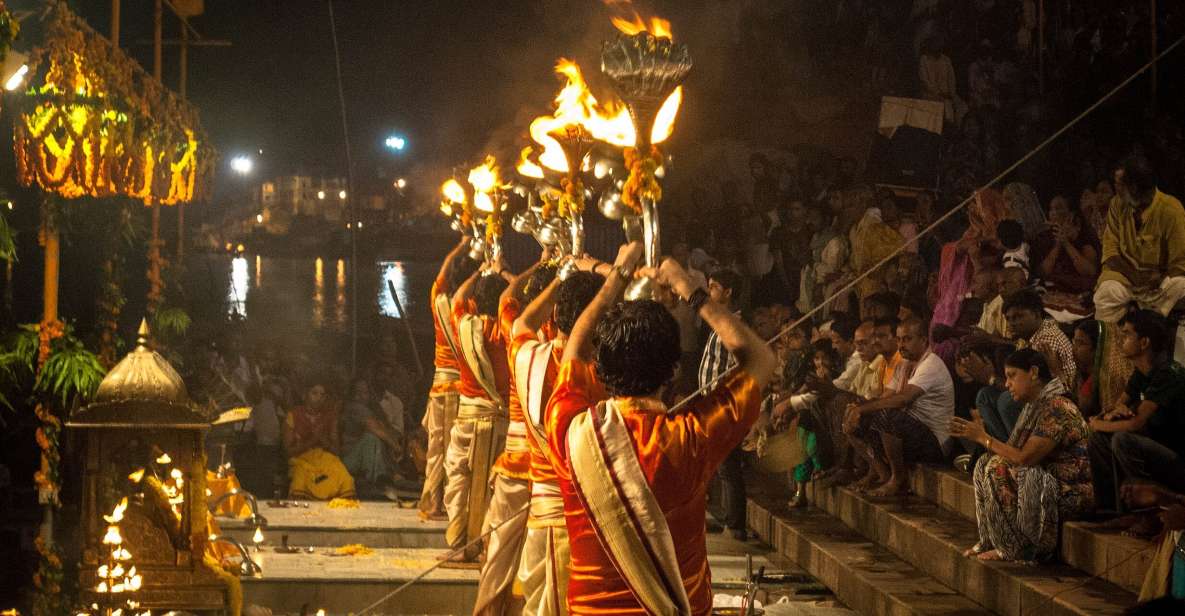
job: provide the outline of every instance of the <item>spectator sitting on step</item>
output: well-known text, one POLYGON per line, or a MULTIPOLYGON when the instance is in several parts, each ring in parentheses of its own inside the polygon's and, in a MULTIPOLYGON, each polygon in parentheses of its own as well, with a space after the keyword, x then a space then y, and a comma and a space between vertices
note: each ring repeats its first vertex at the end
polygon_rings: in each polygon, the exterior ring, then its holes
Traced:
MULTIPOLYGON (((1008 339, 1010 335, 1003 313, 1003 303, 1005 297, 1025 288, 1028 283, 1028 273, 1024 268, 1016 267, 1009 267, 1002 270, 984 270, 976 273, 977 277, 987 271, 989 275, 994 274, 998 279, 998 290, 984 307, 977 328, 987 335, 1008 339)), ((974 294, 978 286, 972 286, 974 294)))
POLYGON ((334 498, 355 498, 355 485, 353 479, 337 454, 340 449, 338 425, 339 413, 327 396, 327 389, 323 383, 315 381, 310 385, 305 397, 304 404, 291 410, 285 419, 284 438, 285 449, 289 458, 289 498, 320 500, 330 500, 334 498))
POLYGON ((1001 261, 1004 268, 1021 268, 1028 274, 1031 270, 1030 246, 1025 240, 1025 229, 1018 220, 1006 219, 997 224, 996 234, 1004 250, 1001 261))
POLYGON ((908 489, 908 465, 919 463, 941 463, 949 449, 950 441, 948 430, 954 407, 954 390, 951 376, 944 362, 929 349, 928 324, 918 320, 909 320, 897 326, 897 338, 899 351, 904 359, 913 363, 909 376, 895 393, 873 400, 848 406, 842 428, 852 441, 854 450, 869 463, 869 474, 854 487, 869 491, 873 496, 888 496, 902 493, 908 489))
POLYGON ((1033 348, 1043 355, 1053 374, 1065 387, 1072 387, 1077 378, 1077 368, 1072 344, 1053 319, 1046 315, 1041 297, 1034 289, 1025 289, 1007 296, 1003 305, 1003 311, 1013 338, 1018 348, 1033 348))
MULTIPOLYGON (((1166 320, 1150 310, 1136 310, 1120 321, 1120 350, 1135 368, 1118 403, 1090 421, 1094 434, 1089 445, 1096 489, 1101 507, 1116 507, 1116 476, 1120 482, 1132 480, 1150 480, 1185 494, 1185 367, 1170 358, 1172 337, 1166 320)), ((1138 536, 1152 536, 1158 532, 1158 522, 1154 516, 1143 516, 1132 521, 1127 533, 1138 536)))
POLYGON ((1066 389, 1052 373, 1043 355, 1033 349, 1020 349, 1005 360, 1006 383, 1011 396, 1025 405, 1010 436, 1005 443, 990 436, 978 411, 971 420, 952 418, 950 426, 951 434, 980 443, 991 454, 980 458, 973 472, 979 542, 963 554, 983 560, 1042 561, 1055 555, 1061 522, 1091 510, 1094 504, 1088 453, 1089 429, 1074 403, 1065 397, 1066 389))
POLYGON ((1085 319, 1075 324, 1074 334, 1072 340, 1075 359, 1078 369, 1078 377, 1074 387, 1078 406, 1084 417, 1090 418, 1098 413, 1097 388, 1097 370, 1095 359, 1101 327, 1098 321, 1091 319, 1085 319))
MULTIPOLYGON (((966 382, 974 383, 978 388, 975 395, 974 408, 969 410, 955 409, 955 415, 966 420, 978 415, 982 420, 988 435, 999 441, 1007 441, 1011 435, 1023 406, 1020 402, 1014 400, 1005 385, 1004 372, 1004 359, 1015 349, 1010 345, 1003 345, 982 337, 969 336, 962 341, 958 354, 957 369, 958 375, 966 382)), ((962 471, 969 472, 974 468, 974 461, 985 451, 980 443, 970 441, 963 444, 969 453, 955 457, 955 467, 962 471)))
POLYGON ((1102 271, 1094 294, 1095 318, 1107 323, 1117 323, 1133 302, 1166 316, 1185 295, 1185 210, 1179 200, 1158 190, 1156 173, 1151 163, 1143 155, 1132 155, 1115 172, 1116 192, 1107 215, 1102 242, 1102 271))

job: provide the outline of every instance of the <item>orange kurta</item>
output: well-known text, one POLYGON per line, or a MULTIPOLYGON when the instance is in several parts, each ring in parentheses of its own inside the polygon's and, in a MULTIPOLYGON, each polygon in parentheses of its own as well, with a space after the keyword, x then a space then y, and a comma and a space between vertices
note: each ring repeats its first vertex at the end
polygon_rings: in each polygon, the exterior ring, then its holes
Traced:
MULTIPOLYGON (((507 401, 509 422, 513 425, 524 422, 525 418, 514 379, 513 366, 514 351, 516 347, 513 343, 505 343, 512 338, 513 324, 521 312, 520 301, 509 296, 500 303, 499 312, 499 336, 506 350, 503 358, 508 364, 508 391, 507 401)), ((513 433, 508 436, 506 448, 495 462, 492 472, 511 478, 525 480, 529 479, 530 459, 530 451, 524 435, 521 442, 517 442, 518 437, 513 433)))
MULTIPOLYGON (((494 319, 482 316, 485 350, 495 373, 496 387, 503 402, 507 400, 509 385, 509 368, 507 362, 506 341, 494 319)), ((459 391, 462 396, 490 399, 478 381, 467 361, 458 361, 458 369, 460 373, 459 391)), ((477 315, 475 302, 470 300, 453 305, 453 326, 455 331, 462 317, 468 315, 477 315)))
MULTIPOLYGON (((451 319, 443 323, 434 308, 432 314, 435 338, 434 364, 437 369, 458 370, 460 362, 446 338, 444 328, 449 328, 456 332, 451 319)), ((451 295, 451 290, 445 277, 439 276, 433 284, 430 299, 430 306, 435 306, 436 297, 441 294, 451 295)), ((456 382, 452 381, 433 386, 432 393, 446 393, 450 391, 456 391, 456 382)))
MULTIPOLYGON (((739 444, 759 415, 760 389, 749 374, 737 370, 725 377, 714 390, 699 397, 672 415, 660 404, 626 398, 617 400, 643 471, 671 531, 681 574, 694 615, 709 615, 712 606, 711 577, 707 559, 705 529, 706 490, 712 476, 727 455, 739 444)), ((600 386, 596 383, 591 365, 571 361, 561 367, 548 409, 549 441, 562 493, 571 550, 568 607, 573 616, 613 614, 642 616, 645 612, 603 548, 573 487, 567 452, 567 431, 573 419, 599 401, 600 386)))
MULTIPOLYGON (((536 440, 532 431, 528 430, 528 442, 530 449, 530 478, 532 482, 547 483, 557 483, 557 478, 551 458, 551 453, 545 444, 536 440)), ((552 395, 559 366, 559 361, 563 353, 563 348, 558 345, 553 345, 551 357, 548 362, 542 386, 542 399, 545 405, 552 395)), ((520 336, 512 341, 512 364, 523 344, 536 338, 529 333, 520 336)), ((546 425, 547 415, 545 411, 544 416, 544 433, 548 433, 550 427, 546 425)))

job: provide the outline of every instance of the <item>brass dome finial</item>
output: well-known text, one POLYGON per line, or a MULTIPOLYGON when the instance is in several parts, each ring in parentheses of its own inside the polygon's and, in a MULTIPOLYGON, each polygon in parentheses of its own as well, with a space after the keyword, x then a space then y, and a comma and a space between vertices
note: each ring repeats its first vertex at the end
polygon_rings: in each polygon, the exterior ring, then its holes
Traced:
POLYGON ((142 318, 141 324, 139 326, 137 334, 137 347, 147 349, 149 348, 148 343, 150 336, 150 332, 147 320, 146 318, 142 318))

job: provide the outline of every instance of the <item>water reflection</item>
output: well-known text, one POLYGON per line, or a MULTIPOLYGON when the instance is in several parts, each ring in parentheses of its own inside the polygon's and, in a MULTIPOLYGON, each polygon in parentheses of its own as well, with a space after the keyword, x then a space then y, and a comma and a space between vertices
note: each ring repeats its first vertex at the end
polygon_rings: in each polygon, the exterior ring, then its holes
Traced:
POLYGON ((399 309, 400 305, 406 310, 409 301, 407 289, 407 277, 403 263, 398 261, 380 261, 378 265, 380 280, 378 292, 379 311, 383 316, 399 318, 403 317, 399 309), (391 293, 392 285, 396 291, 399 302, 397 303, 391 293))
POLYGON ((228 308, 228 314, 243 317, 247 317, 247 296, 250 283, 247 260, 241 256, 233 259, 227 300, 228 308))
POLYGON ((324 284, 323 261, 319 256, 315 262, 314 287, 312 311, 312 323, 315 328, 321 328, 324 324, 324 284))
POLYGON ((336 266, 336 288, 334 310, 334 325, 340 327, 344 327, 347 321, 346 316, 346 272, 344 259, 338 259, 336 266))
POLYGON ((261 274, 262 270, 262 257, 256 254, 255 259, 254 287, 258 289, 261 285, 262 278, 261 274))

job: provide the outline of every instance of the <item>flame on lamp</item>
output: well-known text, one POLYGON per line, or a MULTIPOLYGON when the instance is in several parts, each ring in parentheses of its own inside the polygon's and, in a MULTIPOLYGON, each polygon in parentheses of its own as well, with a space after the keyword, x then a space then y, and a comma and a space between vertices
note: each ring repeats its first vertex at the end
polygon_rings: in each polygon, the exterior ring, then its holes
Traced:
POLYGON ((104 520, 108 522, 108 524, 117 524, 124 519, 123 518, 128 505, 128 500, 125 496, 115 507, 110 515, 104 515, 104 520))
POLYGON ((530 159, 530 155, 533 151, 532 146, 525 146, 521 152, 516 168, 519 174, 525 177, 537 179, 542 179, 544 176, 544 171, 540 166, 530 159))
POLYGON ((163 453, 155 460, 157 464, 168 464, 172 462, 171 457, 167 453, 163 453))
POLYGON ((618 30, 629 36, 633 36, 645 32, 649 33, 657 38, 673 39, 669 21, 658 17, 651 17, 648 24, 637 12, 633 10, 632 19, 621 17, 612 17, 611 21, 618 30))
POLYGON ((468 181, 478 193, 491 193, 498 187, 499 175, 499 170, 494 156, 487 156, 482 164, 470 170, 468 177, 468 181))
POLYGON ((261 527, 256 527, 253 537, 253 542, 257 545, 263 542, 264 536, 262 532, 261 527))
POLYGON ((442 195, 452 203, 460 204, 464 204, 467 200, 465 189, 461 185, 456 179, 448 179, 442 186, 442 195))
POLYGON ((680 84, 666 99, 656 115, 654 124, 651 130, 650 140, 651 144, 658 144, 668 139, 673 132, 675 122, 683 97, 683 88, 680 84))
MULTIPOLYGON (((552 135, 572 126, 583 127, 593 138, 621 147, 631 147, 635 141, 635 132, 628 108, 615 100, 601 104, 592 93, 584 79, 579 66, 573 61, 561 58, 557 63, 555 71, 566 79, 566 84, 556 96, 554 113, 550 116, 540 116, 531 123, 529 131, 533 140, 544 148, 539 157, 540 164, 557 172, 567 173, 569 164, 557 139, 552 135)), ((573 164, 582 165, 583 161, 573 161, 573 164)))
POLYGON ((142 468, 135 471, 128 476, 129 480, 135 483, 139 483, 142 479, 146 470, 142 468))

